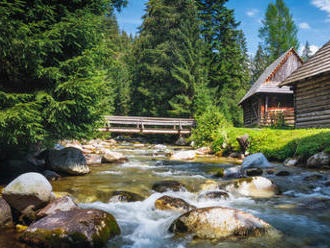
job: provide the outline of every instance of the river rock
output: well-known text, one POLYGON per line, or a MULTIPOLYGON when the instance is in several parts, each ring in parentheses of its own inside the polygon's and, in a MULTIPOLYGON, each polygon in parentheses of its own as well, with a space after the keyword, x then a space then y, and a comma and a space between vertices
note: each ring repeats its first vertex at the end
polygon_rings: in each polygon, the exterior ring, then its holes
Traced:
POLYGON ((56 213, 43 218, 29 226, 29 228, 22 234, 21 239, 22 241, 34 246, 55 248, 62 247, 103 247, 108 240, 116 235, 120 234, 120 229, 114 217, 110 214, 101 210, 91 209, 82 209, 76 208, 69 211, 61 212, 56 213))
POLYGON ((154 146, 153 147, 153 148, 158 150, 159 151, 164 151, 168 148, 167 147, 166 145, 158 144, 154 146))
POLYGON ((242 173, 241 166, 235 166, 237 167, 233 167, 224 169, 223 173, 223 177, 226 178, 240 178, 242 177, 242 173))
POLYGON ((266 178, 258 176, 254 177, 246 178, 243 178, 234 180, 230 182, 224 182, 222 186, 220 187, 225 189, 225 190, 234 194, 239 194, 244 196, 257 197, 263 198, 272 197, 279 192, 278 187, 270 180, 266 178))
POLYGON ((244 159, 244 154, 237 152, 232 152, 234 153, 230 153, 229 157, 231 158, 240 159, 244 159))
POLYGON ((219 189, 219 186, 217 182, 213 180, 206 180, 205 183, 201 184, 200 186, 200 190, 203 191, 208 191, 215 190, 219 189))
POLYGON ((171 157, 172 160, 191 160, 195 158, 197 154, 197 152, 193 150, 189 150, 187 151, 183 151, 175 152, 171 157))
POLYGON ((196 151, 198 155, 207 155, 212 153, 212 149, 208 147, 202 147, 196 150, 196 151))
POLYGON ((127 158, 121 153, 116 152, 108 150, 106 150, 106 151, 102 158, 102 163, 107 163, 122 162, 127 161, 127 158))
POLYGON ((155 201, 155 208, 161 210, 169 210, 179 212, 186 212, 196 208, 195 206, 191 205, 182 199, 178 198, 172 197, 166 195, 159 198, 155 201))
POLYGON ((0 198, 0 228, 5 227, 7 227, 13 225, 13 221, 11 209, 8 203, 1 197, 0 198))
POLYGON ((38 212, 36 216, 40 219, 40 218, 54 214, 61 211, 69 211, 78 207, 71 198, 72 197, 67 196, 63 196, 65 197, 57 198, 49 203, 49 204, 38 212))
POLYGON ((208 208, 203 208, 192 210, 182 215, 171 224, 169 231, 178 234, 191 234, 200 239, 221 239, 233 237, 244 237, 252 235, 255 236, 259 236, 272 228, 268 223, 248 213, 235 209, 223 207, 206 207, 208 208))
POLYGON ((206 199, 227 199, 229 198, 229 194, 227 192, 223 191, 209 191, 211 192, 206 192, 201 194, 198 198, 201 199, 201 198, 206 199))
POLYGON ((50 201, 52 197, 51 193, 52 191, 52 187, 48 181, 42 174, 30 172, 22 175, 18 177, 5 187, 3 191, 3 198, 8 202, 10 206, 14 208, 20 212, 23 212, 26 208, 31 207, 35 210, 39 209, 45 205, 50 201))
POLYGON ((256 153, 246 157, 243 161, 242 165, 242 169, 243 171, 249 168, 262 168, 260 169, 269 168, 273 166, 268 162, 268 161, 266 157, 261 153, 256 153))
POLYGON ((245 174, 249 177, 254 176, 261 176, 263 174, 263 170, 259 168, 250 168, 245 170, 245 174))
POLYGON ((325 178, 323 175, 319 174, 311 174, 313 175, 309 175, 303 178, 305 179, 302 180, 312 182, 320 180, 324 180, 325 178))
POLYGON ((162 193, 168 191, 175 191, 173 192, 182 191, 186 191, 186 189, 184 185, 183 184, 173 180, 167 180, 169 181, 165 181, 155 182, 152 187, 153 190, 162 193))
POLYGON ((329 168, 330 166, 330 154, 325 152, 320 152, 310 157, 307 161, 307 167, 312 168, 329 168))
POLYGON ((291 172, 282 170, 278 172, 277 171, 276 176, 288 176, 291 174, 289 173, 291 172))
POLYGON ((64 173, 72 175, 83 175, 89 173, 90 171, 85 158, 81 150, 72 147, 68 147, 61 150, 49 150, 48 157, 47 162, 48 160, 48 165, 50 169, 56 171, 54 172, 64 173))
POLYGON ((283 162, 284 166, 290 167, 295 166, 298 164, 299 160, 296 158, 288 158, 283 162))
POLYGON ((111 198, 108 200, 111 202, 130 202, 143 201, 144 199, 145 198, 135 193, 130 192, 126 191, 114 191, 112 192, 111 193, 111 198))
POLYGON ((186 146, 187 144, 187 143, 184 137, 180 136, 179 138, 175 143, 175 145, 180 146, 186 146))
POLYGON ((54 171, 46 170, 41 173, 50 181, 55 181, 59 179, 60 177, 61 179, 61 176, 55 172, 54 171))
POLYGON ((85 157, 88 165, 92 165, 101 164, 102 162, 102 156, 97 154, 85 154, 85 157))

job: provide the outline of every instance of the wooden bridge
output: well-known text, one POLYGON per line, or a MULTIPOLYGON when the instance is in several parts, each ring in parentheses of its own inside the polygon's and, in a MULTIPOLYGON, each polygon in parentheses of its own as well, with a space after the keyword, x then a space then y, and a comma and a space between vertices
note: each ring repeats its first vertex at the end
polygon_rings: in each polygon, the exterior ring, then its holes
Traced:
POLYGON ((191 128, 195 126, 195 119, 171 118, 145 117, 133 116, 105 116, 106 123, 106 127, 100 129, 100 131, 106 131, 116 133, 134 133, 157 134, 191 134, 191 128))

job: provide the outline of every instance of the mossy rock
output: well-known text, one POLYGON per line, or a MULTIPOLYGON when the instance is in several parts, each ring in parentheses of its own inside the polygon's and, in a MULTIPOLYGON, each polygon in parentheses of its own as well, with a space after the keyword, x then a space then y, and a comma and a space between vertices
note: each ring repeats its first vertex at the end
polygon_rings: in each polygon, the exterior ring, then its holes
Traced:
POLYGON ((120 229, 114 217, 110 214, 101 210, 91 209, 75 209, 65 212, 59 212, 41 219, 29 226, 29 228, 22 234, 21 239, 24 242, 34 246, 55 248, 60 247, 103 247, 108 240, 116 235, 120 234, 120 229))
POLYGON ((166 195, 159 198, 155 201, 155 208, 161 210, 167 210, 179 212, 186 212, 196 208, 195 206, 191 205, 185 201, 180 198, 173 197, 167 196, 166 195))
POLYGON ((173 192, 182 191, 186 191, 185 185, 182 184, 182 183, 172 180, 166 180, 168 181, 163 181, 155 182, 152 187, 152 188, 154 191, 162 193, 168 191, 175 191, 173 192))

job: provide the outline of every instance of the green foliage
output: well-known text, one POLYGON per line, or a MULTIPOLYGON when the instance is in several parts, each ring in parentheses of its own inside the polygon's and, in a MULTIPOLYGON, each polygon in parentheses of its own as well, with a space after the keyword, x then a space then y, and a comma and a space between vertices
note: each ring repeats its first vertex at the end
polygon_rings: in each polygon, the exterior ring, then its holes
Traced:
POLYGON ((235 152, 239 152, 240 148, 236 138, 243 135, 248 134, 249 138, 250 146, 247 151, 251 154, 259 152, 262 152, 268 159, 282 161, 289 157, 299 157, 303 160, 305 160, 310 156, 316 153, 324 150, 326 151, 330 151, 330 129, 302 129, 292 130, 270 129, 258 129, 236 128, 225 128, 218 130, 217 134, 213 136, 213 146, 216 151, 222 151, 227 153, 235 151, 235 152))
POLYGON ((252 75, 251 80, 252 83, 256 82, 260 76, 264 71, 268 65, 268 58, 265 52, 260 44, 259 43, 257 51, 253 59, 251 64, 252 66, 251 71, 252 75))
POLYGON ((196 116, 196 128, 193 129, 192 132, 191 140, 195 141, 197 146, 209 145, 210 143, 214 141, 215 138, 218 133, 218 130, 221 130, 230 126, 228 122, 226 120, 224 116, 219 110, 218 108, 212 105, 205 110, 205 112, 198 116, 196 116))
POLYGON ((14 0, 16 1, 0 1, 0 103, 0 139, 1 147, 32 145, 38 143, 48 143, 59 139, 82 138, 89 138, 102 120, 105 109, 105 97, 113 92, 109 86, 109 76, 108 65, 114 60, 113 55, 105 45, 103 26, 104 16, 110 17, 113 7, 119 8, 127 1, 79 1, 70 2, 54 1, 47 4, 41 1, 14 0))
POLYGON ((208 71, 208 75, 209 83, 212 88, 216 88, 216 103, 224 114, 226 119, 231 122, 236 126, 242 125, 242 110, 237 104, 244 95, 249 85, 250 80, 249 69, 249 62, 247 53, 246 42, 243 32, 237 29, 239 24, 234 17, 234 11, 225 6, 226 0, 206 1, 208 0, 199 0, 200 19, 202 20, 201 29, 202 37, 207 46, 207 50, 204 56, 209 60, 206 64, 208 71))
POLYGON ((286 5, 283 0, 276 0, 275 3, 271 3, 268 5, 264 20, 262 22, 262 26, 259 30, 259 37, 264 40, 265 48, 269 57, 269 62, 273 61, 285 52, 292 47, 298 50, 299 44, 297 37, 298 30, 296 26, 290 13, 289 9, 286 5))

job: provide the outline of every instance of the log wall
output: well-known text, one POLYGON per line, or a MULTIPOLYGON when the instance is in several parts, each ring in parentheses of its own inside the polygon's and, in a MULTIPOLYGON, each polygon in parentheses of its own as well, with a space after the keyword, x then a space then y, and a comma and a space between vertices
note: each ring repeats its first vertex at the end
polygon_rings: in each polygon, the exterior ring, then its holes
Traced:
POLYGON ((295 107, 296 105, 295 113, 296 121, 295 128, 330 128, 330 74, 317 78, 313 78, 302 82, 298 82, 294 88, 295 96, 295 107))

